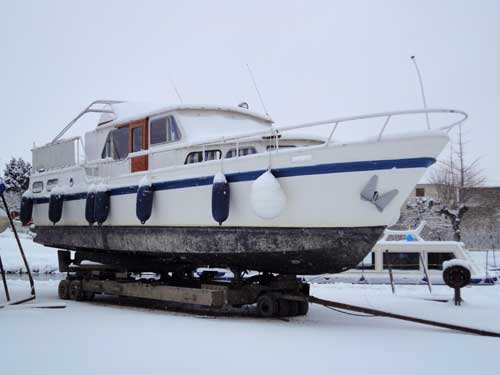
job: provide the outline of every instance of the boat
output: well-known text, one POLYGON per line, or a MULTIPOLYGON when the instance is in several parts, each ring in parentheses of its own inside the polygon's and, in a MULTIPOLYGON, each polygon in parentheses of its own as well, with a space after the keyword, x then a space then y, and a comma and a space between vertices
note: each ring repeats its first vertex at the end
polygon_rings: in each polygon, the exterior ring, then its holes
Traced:
POLYGON ((192 105, 154 106, 110 100, 96 100, 85 108, 49 143, 32 149, 33 165, 29 189, 22 198, 21 219, 26 224, 32 219, 36 233, 35 242, 59 249, 76 251, 76 262, 84 260, 120 265, 129 271, 190 272, 199 267, 214 267, 284 274, 316 274, 340 272, 355 267, 371 250, 387 226, 395 223, 399 216, 401 206, 427 169, 432 165, 449 140, 448 131, 468 118, 465 112, 449 109, 426 109, 386 112, 277 126, 269 116, 250 111, 246 103, 236 106, 192 105), (443 114, 454 118, 438 128, 399 134, 386 134, 389 123, 398 118, 415 117, 420 119, 429 114, 443 114), (337 139, 337 129, 363 120, 380 121, 377 136, 348 142, 337 139), (96 128, 81 136, 61 138, 87 113, 100 114, 96 128), (328 129, 324 135, 314 135, 312 129, 328 129))
POLYGON ((474 258, 463 242, 453 241, 444 241, 424 240, 421 234, 426 225, 426 221, 421 221, 419 225, 414 229, 398 230, 386 229, 383 236, 375 245, 370 253, 354 268, 346 272, 334 275, 323 275, 310 280, 319 283, 344 282, 355 283, 390 284, 392 279, 395 284, 425 284, 429 281, 436 285, 444 285, 443 274, 443 268, 446 261, 466 262, 471 273, 471 285, 494 285, 499 280, 495 271, 490 269, 486 271, 475 262, 474 258))

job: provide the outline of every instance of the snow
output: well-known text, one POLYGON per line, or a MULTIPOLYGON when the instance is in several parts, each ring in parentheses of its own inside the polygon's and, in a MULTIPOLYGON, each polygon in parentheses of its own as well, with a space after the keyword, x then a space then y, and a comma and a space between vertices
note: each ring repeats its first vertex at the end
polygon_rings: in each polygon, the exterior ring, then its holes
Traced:
POLYGON ((269 170, 260 175, 252 184, 251 193, 251 201, 254 212, 260 217, 264 219, 272 219, 277 217, 286 207, 286 196, 278 181, 269 170))
MULTIPOLYGON (((58 271, 58 267, 57 250, 53 248, 49 248, 32 241, 33 234, 27 231, 18 233, 20 240, 32 272, 37 273, 52 273, 58 271)), ((24 264, 13 233, 9 228, 0 234, 0 254, 5 271, 11 273, 22 273, 26 272, 24 264)))
MULTIPOLYGON (((97 296, 95 302, 67 302, 67 309, 34 309, 12 308, 0 309, 0 331, 4 339, 0 345, 2 356, 2 374, 64 374, 115 373, 126 374, 171 372, 212 374, 233 373, 240 375, 261 373, 312 374, 316 375, 338 373, 404 375, 428 373, 445 374, 498 373, 500 340, 384 318, 347 315, 312 304, 308 316, 291 318, 287 321, 255 318, 250 307, 244 314, 215 317, 134 306, 121 305, 115 297, 97 296)), ((423 300, 427 298, 452 298, 453 291, 445 286, 433 286, 433 295, 429 294, 426 285, 398 285, 394 296, 389 285, 357 285, 339 283, 311 286, 311 295, 347 303, 500 332, 500 285, 467 287, 462 290, 463 306, 423 300)), ((57 270, 57 250, 36 244, 31 240, 32 234, 26 230, 20 237, 32 269, 57 270)), ((8 230, 0 234, 0 253, 5 266, 12 271, 23 265, 12 232, 8 230)), ((37 303, 57 303, 57 279, 42 280, 36 275, 37 303)), ((8 281, 12 298, 17 299, 29 295, 29 282, 11 276, 8 281)), ((484 262, 485 252, 473 252, 480 262, 484 262)), ((0 287, 0 304, 5 302, 3 291, 0 287)))
POLYGON ((443 271, 444 271, 449 268, 455 266, 461 266, 467 269, 471 272, 472 272, 472 266, 470 262, 470 261, 462 259, 453 259, 451 260, 450 260, 443 262, 443 271))
MULTIPOLYGON (((260 319, 250 316, 221 316, 215 317, 120 305, 115 298, 98 297, 95 302, 66 302, 66 309, 0 309, 0 330, 4 339, 0 345, 2 356, 2 374, 86 374, 95 373, 144 374, 178 373, 191 374, 311 374, 315 375, 348 374, 420 375, 425 374, 494 374, 498 372, 500 340, 385 318, 350 316, 312 304, 308 315, 283 321, 274 319, 260 319)), ((398 289, 399 295, 392 295, 389 286, 357 286, 338 284, 334 285, 312 285, 312 295, 375 308, 389 308, 393 311, 416 314, 423 317, 444 318, 452 322, 472 325, 499 331, 500 286, 464 288, 462 306, 421 300, 427 287, 410 286, 398 289)), ((39 303, 57 303, 57 280, 35 281, 39 303)), ((28 282, 9 279, 11 293, 16 299, 29 294, 28 282)), ((440 295, 453 296, 449 287, 435 288, 440 295)))
POLYGON ((104 192, 108 191, 108 186, 106 184, 102 183, 101 183, 97 185, 95 189, 96 189, 96 192, 104 192))
POLYGON ((31 190, 26 190, 22 195, 22 197, 29 198, 27 199, 33 198, 33 194, 31 190))
POLYGON ((140 181, 139 183, 139 187, 143 187, 148 186, 149 188, 152 184, 152 183, 150 179, 146 174, 140 181))
POLYGON ((57 185, 51 190, 50 194, 53 195, 63 195, 67 193, 67 189, 64 187, 60 185, 57 185))
POLYGON ((226 178, 224 174, 220 172, 216 173, 213 180, 213 183, 227 183, 227 182, 226 178))

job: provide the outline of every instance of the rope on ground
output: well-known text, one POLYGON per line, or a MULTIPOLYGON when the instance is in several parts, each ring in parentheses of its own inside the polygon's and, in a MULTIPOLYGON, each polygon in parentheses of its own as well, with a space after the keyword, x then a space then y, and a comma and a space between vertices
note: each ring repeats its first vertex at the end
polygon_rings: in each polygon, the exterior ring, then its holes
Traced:
POLYGON ((376 317, 376 315, 372 315, 358 314, 348 312, 337 309, 330 306, 323 306, 325 307, 332 310, 343 314, 359 317, 376 317))

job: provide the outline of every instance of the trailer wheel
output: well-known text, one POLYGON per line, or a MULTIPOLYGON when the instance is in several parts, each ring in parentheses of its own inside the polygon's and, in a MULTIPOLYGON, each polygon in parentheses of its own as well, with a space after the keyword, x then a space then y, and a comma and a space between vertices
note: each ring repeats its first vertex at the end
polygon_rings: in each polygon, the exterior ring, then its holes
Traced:
POLYGON ((277 314, 278 312, 278 302, 272 295, 264 294, 259 297, 257 301, 257 311, 260 317, 271 317, 277 314))
POLYGON ((60 299, 67 300, 69 299, 69 286, 70 282, 69 281, 64 279, 65 280, 61 280, 58 286, 58 295, 60 299))
POLYGON ((278 302, 278 315, 281 317, 285 317, 290 316, 290 305, 289 301, 284 299, 280 299, 278 302))
POLYGON ((309 306, 309 302, 307 301, 300 301, 302 302, 298 302, 298 315, 306 315, 308 312, 309 306))
POLYGON ((95 293, 93 292, 84 292, 84 299, 87 301, 92 301, 94 299, 95 295, 95 293))
POLYGON ((69 298, 74 301, 80 301, 84 300, 85 296, 83 291, 82 289, 82 285, 80 280, 74 280, 70 282, 69 287, 69 298))
POLYGON ((297 316, 299 312, 299 302, 297 301, 288 301, 289 303, 290 312, 289 313, 290 316, 297 316))

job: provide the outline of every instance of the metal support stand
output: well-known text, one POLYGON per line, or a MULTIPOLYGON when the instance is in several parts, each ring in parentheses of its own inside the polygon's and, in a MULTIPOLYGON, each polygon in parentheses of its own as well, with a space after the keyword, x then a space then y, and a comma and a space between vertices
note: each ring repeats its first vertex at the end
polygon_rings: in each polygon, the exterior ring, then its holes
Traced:
POLYGON ((10 296, 6 280, 5 272, 4 270, 2 261, 0 255, 0 271, 2 278, 3 283, 6 297, 7 302, 10 302, 10 296))
MULTIPOLYGON (((16 305, 36 299, 36 296, 34 282, 29 266, 28 262, 23 249, 16 229, 14 224, 6 201, 3 192, 3 188, 0 192, 1 198, 13 232, 27 272, 30 284, 31 292, 31 296, 27 298, 21 300, 10 302, 9 300, 8 305, 16 305)), ((6 282, 3 276, 5 288, 6 286, 6 282)), ((0 308, 6 306, 4 305, 0 307, 0 308)), ((4 185, 1 181, 0 184, 4 185)))
POLYGON ((423 254, 421 253, 419 253, 420 259, 423 267, 426 280, 430 294, 432 294, 432 286, 426 262, 424 260, 423 254))
POLYGON ((393 295, 394 293, 395 295, 395 287, 393 274, 392 270, 392 266, 390 264, 388 267, 389 277, 390 275, 390 282, 393 295))
POLYGON ((454 287, 454 302, 455 306, 460 306, 462 301, 461 296, 461 288, 456 287, 455 289, 454 287))

